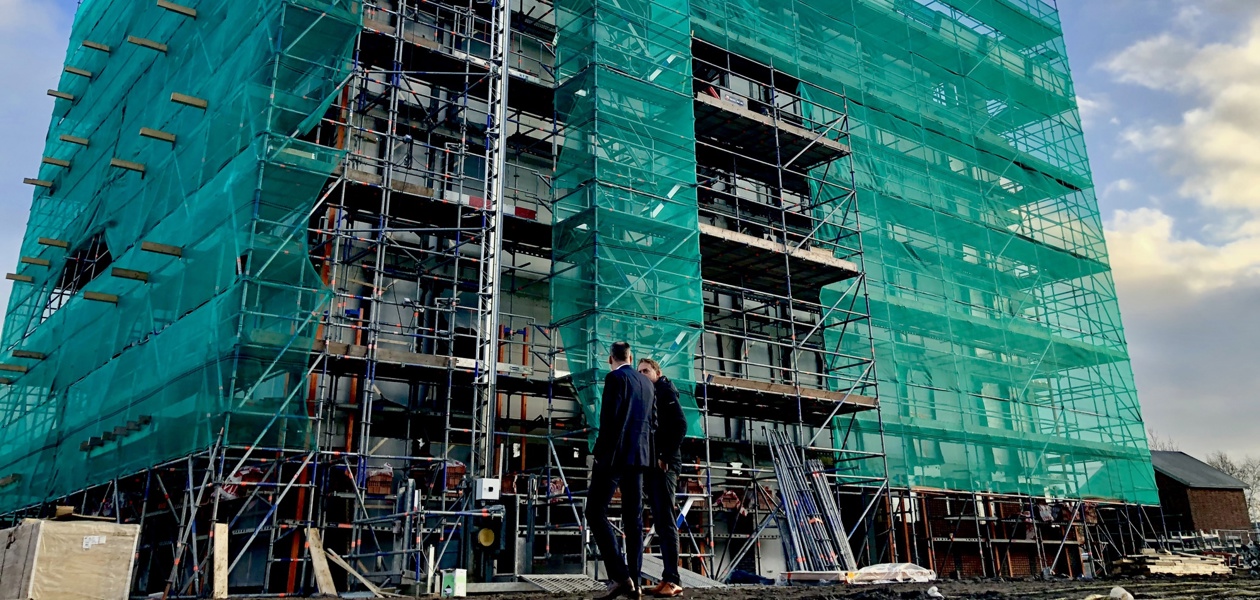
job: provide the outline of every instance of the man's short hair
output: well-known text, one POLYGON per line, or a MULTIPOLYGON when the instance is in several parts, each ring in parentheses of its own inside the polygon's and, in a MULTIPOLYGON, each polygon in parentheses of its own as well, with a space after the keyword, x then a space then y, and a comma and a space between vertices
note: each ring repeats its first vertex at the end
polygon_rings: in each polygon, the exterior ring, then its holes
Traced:
POLYGON ((653 359, 649 358, 642 358, 637 361, 641 364, 646 364, 655 371, 658 376, 663 374, 661 366, 658 362, 653 359))
POLYGON ((630 343, 623 341, 619 341, 612 344, 611 351, 611 357, 618 362, 626 362, 630 361, 632 357, 630 343))

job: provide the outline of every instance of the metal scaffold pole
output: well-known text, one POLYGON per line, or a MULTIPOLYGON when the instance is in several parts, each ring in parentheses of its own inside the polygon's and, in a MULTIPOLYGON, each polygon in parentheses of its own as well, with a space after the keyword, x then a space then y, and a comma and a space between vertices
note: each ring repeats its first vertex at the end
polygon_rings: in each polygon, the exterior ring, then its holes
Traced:
POLYGON ((478 292, 477 366, 474 382, 474 430, 479 438, 474 441, 473 472, 480 477, 495 476, 494 443, 495 411, 497 380, 503 215, 505 194, 506 142, 508 124, 508 90, 511 48, 511 9, 508 0, 493 0, 490 24, 491 60, 486 132, 485 204, 483 213, 484 237, 480 249, 478 292))

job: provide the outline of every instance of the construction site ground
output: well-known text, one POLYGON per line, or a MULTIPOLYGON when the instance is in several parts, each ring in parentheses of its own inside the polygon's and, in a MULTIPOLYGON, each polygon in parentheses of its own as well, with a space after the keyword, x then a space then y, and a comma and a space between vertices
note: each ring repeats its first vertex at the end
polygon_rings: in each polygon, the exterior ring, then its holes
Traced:
MULTIPOLYGON (((991 580, 959 581, 950 580, 923 584, 871 585, 855 586, 803 586, 785 587, 763 586, 734 586, 718 589, 688 590, 684 598, 691 600, 825 600, 837 599, 862 600, 926 600, 940 597, 930 595, 927 590, 934 586, 945 599, 970 600, 1006 600, 1023 599, 1046 600, 1081 600, 1092 597, 1108 597, 1114 587, 1122 587, 1136 599, 1180 600, 1260 598, 1260 579, 1244 577, 1225 578, 1158 578, 1114 579, 1087 581, 991 580)), ((584 600, 593 598, 594 594, 517 593, 513 594, 475 595, 469 597, 481 600, 584 600)))
POLYGON ((933 598, 927 592, 933 585, 946 599, 969 599, 1002 600, 1027 598, 1041 600, 1080 600, 1095 594, 1106 597, 1115 586, 1123 587, 1137 600, 1145 598, 1162 600, 1191 599, 1260 598, 1260 579, 1241 578, 1193 579, 1174 579, 1067 581, 941 581, 928 584, 900 584, 894 585, 829 587, 736 587, 691 594, 690 597, 708 600, 751 600, 755 599, 800 600, 843 598, 854 600, 913 600, 933 598))

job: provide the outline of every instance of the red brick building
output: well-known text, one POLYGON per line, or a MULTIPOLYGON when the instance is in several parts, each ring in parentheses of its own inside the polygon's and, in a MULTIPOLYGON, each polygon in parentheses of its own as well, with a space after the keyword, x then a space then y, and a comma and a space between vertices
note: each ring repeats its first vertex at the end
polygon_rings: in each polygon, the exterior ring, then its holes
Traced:
POLYGON ((1167 527, 1170 532, 1179 532, 1225 530, 1249 530, 1251 526, 1244 491, 1246 487, 1245 483, 1183 452, 1171 451, 1152 451, 1152 463, 1155 469, 1156 481, 1167 527))

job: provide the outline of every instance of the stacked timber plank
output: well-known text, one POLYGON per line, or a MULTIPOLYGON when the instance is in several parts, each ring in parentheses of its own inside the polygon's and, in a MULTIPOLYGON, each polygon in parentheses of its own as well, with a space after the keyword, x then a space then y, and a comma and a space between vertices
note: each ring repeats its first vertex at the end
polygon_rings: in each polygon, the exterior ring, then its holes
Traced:
POLYGON ((1131 576, 1146 575, 1203 576, 1232 574, 1232 569, 1226 565, 1224 559, 1217 557, 1177 553, 1158 552, 1151 550, 1147 550, 1140 554, 1132 555, 1114 561, 1113 566, 1116 574, 1131 576))

